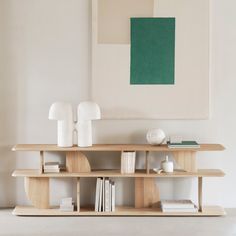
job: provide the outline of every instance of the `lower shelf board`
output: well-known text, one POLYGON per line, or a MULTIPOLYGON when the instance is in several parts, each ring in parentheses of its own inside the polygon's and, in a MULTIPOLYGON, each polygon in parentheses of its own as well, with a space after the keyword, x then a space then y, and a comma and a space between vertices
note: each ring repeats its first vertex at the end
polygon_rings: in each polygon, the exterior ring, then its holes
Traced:
POLYGON ((12 213, 14 214, 12 215, 27 216, 221 216, 226 215, 225 211, 222 207, 218 206, 209 206, 203 207, 203 208, 202 212, 192 213, 183 213, 185 212, 179 213, 163 213, 160 209, 154 208, 142 208, 120 207, 116 207, 116 211, 114 212, 96 212, 92 209, 87 208, 83 208, 78 212, 79 211, 67 212, 63 212, 58 209, 60 208, 43 209, 39 209, 29 206, 16 206, 12 213))

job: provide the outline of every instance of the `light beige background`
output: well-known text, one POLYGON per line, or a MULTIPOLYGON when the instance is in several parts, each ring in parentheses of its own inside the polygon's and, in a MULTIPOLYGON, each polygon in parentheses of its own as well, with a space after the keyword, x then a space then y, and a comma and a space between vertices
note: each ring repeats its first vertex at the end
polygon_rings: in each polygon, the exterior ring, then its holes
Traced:
MULTIPOLYGON (((38 165, 37 153, 14 153, 9 150, 16 143, 56 143, 56 123, 47 119, 49 106, 55 101, 71 101, 74 105, 89 98, 91 61, 90 53, 91 49, 91 5, 89 0, 0 0, 0 144, 0 206, 8 206, 16 204, 28 204, 23 188, 23 178, 16 179, 10 176, 14 168, 33 168, 38 165)), ((228 207, 236 207, 235 173, 236 159, 235 139, 236 121, 236 111, 233 103, 236 99, 236 80, 235 63, 236 47, 235 43, 236 35, 235 0, 212 0, 210 9, 211 35, 210 39, 211 51, 211 118, 207 120, 102 120, 93 123, 94 131, 94 142, 99 143, 144 143, 147 130, 153 128, 161 128, 168 134, 178 134, 188 138, 193 138, 200 142, 223 143, 227 148, 225 152, 203 153, 198 157, 198 164, 200 168, 222 168, 226 173, 225 178, 207 178, 204 182, 204 203, 218 204, 228 207)), ((161 186, 162 197, 196 197, 196 181, 166 179, 157 181, 161 186)), ((53 180, 51 186, 53 203, 58 205, 60 197, 73 195, 71 181, 62 180, 53 180)), ((109 153, 106 160, 103 154, 95 154, 91 159, 94 167, 117 167, 119 163, 119 154, 109 153)), ((129 203, 133 200, 131 180, 127 185, 122 180, 118 184, 117 203, 129 203)), ((93 200, 89 193, 94 191, 95 181, 92 186, 85 182, 82 202, 93 200)), ((155 160, 162 160, 158 157, 152 158, 152 167, 155 160)), ((142 166, 142 153, 138 166, 142 166)))
POLYGON ((130 44, 130 17, 152 17, 154 9, 154 0, 99 0, 97 9, 98 17, 97 15, 98 33, 98 43, 107 44, 130 44))
POLYGON ((209 112, 209 0, 178 0, 178 5, 175 0, 155 0, 154 15, 158 17, 176 17, 176 23, 175 69, 175 85, 130 85, 130 45, 112 44, 99 44, 97 37, 99 34, 99 28, 97 28, 97 11, 100 1, 93 0, 93 37, 92 98, 100 104, 103 113, 103 117, 109 119, 129 119, 136 118, 140 119, 144 118, 155 119, 204 119, 208 118, 209 112))

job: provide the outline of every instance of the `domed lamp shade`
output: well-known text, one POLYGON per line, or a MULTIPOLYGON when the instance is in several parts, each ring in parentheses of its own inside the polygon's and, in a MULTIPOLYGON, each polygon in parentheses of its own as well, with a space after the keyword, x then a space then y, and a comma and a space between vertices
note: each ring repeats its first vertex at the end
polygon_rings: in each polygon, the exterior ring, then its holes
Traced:
POLYGON ((78 121, 77 122, 78 144, 78 146, 83 147, 87 147, 92 146, 93 142, 92 141, 92 120, 96 120, 101 119, 101 112, 99 107, 98 104, 95 103, 90 101, 85 101, 87 102, 81 102, 78 107, 77 112, 78 121))
POLYGON ((73 146, 73 110, 71 104, 63 102, 57 102, 52 104, 49 110, 49 117, 48 115, 49 120, 56 120, 57 122, 57 145, 60 147, 69 147, 73 146))

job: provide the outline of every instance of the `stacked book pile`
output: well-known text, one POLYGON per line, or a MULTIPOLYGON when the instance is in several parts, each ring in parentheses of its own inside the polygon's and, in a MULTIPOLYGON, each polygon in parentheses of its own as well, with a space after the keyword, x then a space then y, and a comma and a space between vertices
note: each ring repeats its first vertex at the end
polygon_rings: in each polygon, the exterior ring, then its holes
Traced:
POLYGON ((114 212, 115 210, 115 183, 108 178, 97 178, 96 187, 95 206, 95 211, 98 212, 114 212))
POLYGON ((161 208, 163 212, 169 212, 167 213, 176 212, 188 212, 186 213, 192 212, 190 213, 198 212, 198 209, 194 203, 190 200, 162 200, 161 203, 161 208))
POLYGON ((136 152, 134 151, 123 151, 121 155, 121 172, 122 174, 135 173, 135 162, 136 152))
POLYGON ((58 162, 45 162, 45 163, 43 167, 44 173, 58 173, 63 170, 65 170, 65 166, 60 165, 60 163, 58 162))
POLYGON ((183 141, 179 142, 168 142, 168 148, 200 148, 200 145, 195 141, 183 141))
POLYGON ((74 201, 73 203, 72 198, 63 198, 62 200, 61 198, 60 207, 60 211, 65 211, 70 212, 74 211, 74 201))

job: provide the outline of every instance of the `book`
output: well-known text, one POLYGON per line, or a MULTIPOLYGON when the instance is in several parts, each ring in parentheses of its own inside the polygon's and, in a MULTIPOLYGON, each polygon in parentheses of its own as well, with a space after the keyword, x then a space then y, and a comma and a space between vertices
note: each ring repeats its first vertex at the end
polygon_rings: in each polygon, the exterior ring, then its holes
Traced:
POLYGON ((101 212, 102 210, 102 199, 103 193, 102 195, 103 189, 103 179, 102 178, 98 178, 100 179, 99 183, 100 181, 99 194, 99 198, 98 211, 101 212))
POLYGON ((109 207, 110 203, 110 192, 109 188, 110 186, 110 182, 108 178, 106 178, 105 181, 105 196, 104 194, 105 202, 105 212, 109 212, 110 210, 110 205, 109 207))
POLYGON ((194 208, 176 208, 178 209, 174 208, 164 208, 163 207, 162 212, 166 213, 177 212, 181 212, 185 213, 183 212, 189 213, 193 213, 198 212, 198 208, 196 207, 194 208))
POLYGON ((69 212, 75 211, 74 210, 74 205, 70 205, 72 206, 60 206, 60 211, 69 212))
POLYGON ((99 204, 100 190, 100 183, 101 179, 99 178, 97 178, 96 184, 96 188, 95 203, 95 211, 98 212, 99 210, 99 204))
POLYGON ((67 211, 69 212, 74 211, 74 203, 72 199, 73 198, 68 197, 70 198, 65 198, 61 199, 60 206, 60 211, 67 211))
POLYGON ((168 144, 168 148, 200 148, 200 145, 195 141, 183 141, 180 143, 173 143, 169 142, 168 144))
POLYGON ((121 173, 125 173, 123 174, 130 173, 134 173, 135 171, 135 160, 136 152, 134 151, 123 151, 121 155, 121 173))
POLYGON ((66 169, 67 168, 63 165, 62 165, 58 162, 46 162, 43 166, 44 173, 57 173, 61 171, 66 169))
POLYGON ((60 171, 59 167, 58 169, 44 169, 44 173, 59 173, 60 171))
POLYGON ((105 178, 103 178, 102 183, 102 211, 105 212, 105 178))
POLYGON ((190 200, 162 200, 161 203, 161 207, 166 209, 170 208, 168 209, 191 209, 195 208, 195 207, 194 203, 190 200))
POLYGON ((114 212, 115 210, 115 184, 113 181, 111 184, 111 211, 114 212))
POLYGON ((97 178, 96 184, 95 199, 95 211, 98 212, 110 212, 115 210, 115 183, 112 181, 107 177, 105 178, 97 178))
POLYGON ((55 169, 60 167, 60 163, 58 162, 45 162, 44 167, 45 169, 50 168, 51 169, 55 168, 55 169))

